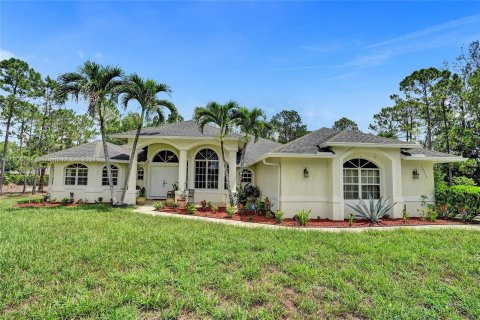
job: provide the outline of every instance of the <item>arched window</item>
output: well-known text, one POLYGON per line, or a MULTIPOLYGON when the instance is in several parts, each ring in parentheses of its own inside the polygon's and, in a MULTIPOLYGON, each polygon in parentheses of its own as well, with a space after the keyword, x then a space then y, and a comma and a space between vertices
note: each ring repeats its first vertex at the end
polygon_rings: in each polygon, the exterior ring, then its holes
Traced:
POLYGON ((219 159, 217 154, 213 150, 209 149, 202 149, 196 154, 195 159, 195 188, 204 189, 218 189, 219 163, 219 159))
POLYGON ((137 180, 144 180, 144 169, 143 167, 139 167, 137 171, 137 180))
POLYGON ((380 169, 373 163, 364 159, 353 159, 344 163, 343 168, 343 177, 344 199, 368 199, 370 194, 373 199, 380 199, 380 169))
POLYGON ((243 169, 242 173, 241 174, 240 179, 241 183, 252 183, 253 181, 253 172, 249 169, 243 169))
POLYGON ((153 162, 158 162, 173 163, 177 163, 179 162, 177 156, 172 151, 166 150, 162 150, 155 155, 153 159, 153 162))
POLYGON ((88 167, 82 164, 74 164, 67 166, 65 170, 65 185, 87 185, 88 181, 88 167))
MULTIPOLYGON (((114 165, 110 165, 113 185, 117 185, 118 183, 118 167, 114 165)), ((108 186, 109 184, 107 167, 105 165, 102 170, 102 186, 108 186)))

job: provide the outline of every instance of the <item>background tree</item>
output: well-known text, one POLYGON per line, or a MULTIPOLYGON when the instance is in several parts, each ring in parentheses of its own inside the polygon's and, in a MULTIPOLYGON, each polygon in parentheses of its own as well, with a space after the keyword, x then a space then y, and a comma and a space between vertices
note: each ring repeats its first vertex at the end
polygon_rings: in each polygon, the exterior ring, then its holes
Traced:
POLYGON ((122 103, 125 108, 127 108, 129 102, 133 100, 137 101, 141 107, 140 116, 137 118, 136 131, 130 156, 128 168, 120 201, 120 204, 123 204, 134 159, 136 155, 136 148, 141 130, 143 126, 145 115, 153 113, 160 114, 162 109, 166 108, 170 110, 171 113, 177 113, 174 105, 170 101, 158 99, 157 94, 164 93, 170 94, 171 90, 167 85, 159 83, 150 79, 144 80, 136 74, 133 74, 128 77, 121 89, 122 94, 122 103))
POLYGON ((232 131, 236 124, 236 121, 241 118, 241 114, 239 112, 239 107, 237 103, 233 101, 230 101, 225 104, 221 104, 214 102, 210 102, 204 107, 196 107, 195 109, 194 120, 197 122, 201 132, 203 133, 204 127, 208 124, 212 124, 218 127, 220 132, 219 138, 221 147, 222 159, 224 166, 224 177, 226 182, 229 201, 230 205, 234 206, 234 199, 230 184, 229 169, 225 156, 224 144, 224 140, 232 131))
POLYGON ((277 141, 281 143, 287 143, 303 136, 308 133, 307 126, 303 124, 300 116, 297 111, 293 110, 283 110, 272 117, 270 124, 272 128, 273 134, 277 141))
POLYGON ((83 66, 79 67, 78 72, 65 73, 59 77, 59 92, 62 97, 70 95, 77 101, 81 98, 88 102, 88 111, 89 115, 97 119, 99 123, 99 127, 102 139, 110 191, 111 195, 112 203, 116 203, 114 192, 113 181, 111 173, 110 159, 108 153, 107 137, 105 127, 105 115, 107 106, 118 98, 119 90, 123 84, 122 78, 123 74, 122 70, 117 67, 98 65, 96 62, 86 61, 83 66))
POLYGON ((345 117, 342 117, 342 118, 334 122, 332 129, 338 130, 341 131, 345 130, 356 131, 360 131, 356 122, 345 117))
POLYGON ((433 134, 436 124, 433 120, 433 113, 432 108, 434 108, 433 93, 436 84, 449 76, 448 71, 444 71, 434 68, 430 68, 426 69, 421 69, 415 71, 400 82, 400 90, 404 92, 409 102, 416 106, 420 111, 421 118, 424 120, 426 128, 425 131, 425 147, 428 149, 432 149, 433 134))
POLYGON ((3 192, 3 182, 5 174, 6 160, 10 131, 22 101, 28 97, 33 95, 36 84, 40 80, 40 75, 31 68, 29 66, 26 62, 15 58, 12 58, 0 61, 0 88, 6 95, 3 100, 1 114, 2 119, 5 123, 5 133, 0 171, 0 196, 3 192))
MULTIPOLYGON (((254 108, 251 110, 243 107, 239 109, 239 113, 240 117, 238 118, 237 123, 240 130, 244 134, 243 145, 241 152, 240 165, 240 176, 237 185, 240 186, 244 167, 245 157, 247 146, 252 137, 254 142, 257 142, 262 133, 266 129, 270 129, 270 124, 266 120, 266 116, 263 110, 259 108, 254 108)), ((241 200, 238 197, 237 201, 241 200)))

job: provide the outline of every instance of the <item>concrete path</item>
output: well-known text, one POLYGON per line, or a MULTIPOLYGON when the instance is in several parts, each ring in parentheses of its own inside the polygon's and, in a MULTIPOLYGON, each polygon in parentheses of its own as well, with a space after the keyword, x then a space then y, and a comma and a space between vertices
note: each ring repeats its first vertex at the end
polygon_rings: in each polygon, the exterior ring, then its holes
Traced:
POLYGON ((444 229, 458 229, 480 231, 480 225, 431 225, 409 226, 398 226, 376 227, 361 227, 347 228, 325 227, 314 227, 310 228, 292 227, 246 222, 234 220, 209 218, 205 217, 193 216, 157 211, 152 206, 144 205, 133 210, 139 213, 153 215, 153 216, 170 217, 185 219, 196 220, 232 225, 249 228, 281 229, 289 230, 308 231, 337 232, 349 232, 378 231, 387 231, 403 229, 425 230, 444 229))

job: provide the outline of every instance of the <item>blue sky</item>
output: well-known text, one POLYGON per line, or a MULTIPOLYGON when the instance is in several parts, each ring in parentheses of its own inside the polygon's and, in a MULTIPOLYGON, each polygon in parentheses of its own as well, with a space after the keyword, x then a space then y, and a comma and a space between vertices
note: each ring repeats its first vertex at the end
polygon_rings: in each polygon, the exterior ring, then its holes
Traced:
MULTIPOLYGON (((173 91, 172 100, 188 120, 195 106, 203 105, 212 100, 220 102, 235 100, 245 107, 262 107, 270 116, 283 109, 296 109, 311 130, 330 125, 344 115, 356 121, 366 131, 373 115, 382 107, 390 105, 389 95, 397 91, 399 82, 415 69, 426 67, 442 67, 444 60, 452 61, 470 41, 480 39, 480 2, 262 2, 165 2, 155 1, 135 2, 119 1, 83 2, 59 1, 51 2, 1 1, 0 6, 0 53, 2 57, 14 56, 23 59, 43 75, 57 76, 63 72, 72 71, 85 60, 92 59, 100 63, 120 66, 128 73, 134 72, 170 85, 173 91)), ((80 112, 86 112, 83 104, 69 104, 80 112)))

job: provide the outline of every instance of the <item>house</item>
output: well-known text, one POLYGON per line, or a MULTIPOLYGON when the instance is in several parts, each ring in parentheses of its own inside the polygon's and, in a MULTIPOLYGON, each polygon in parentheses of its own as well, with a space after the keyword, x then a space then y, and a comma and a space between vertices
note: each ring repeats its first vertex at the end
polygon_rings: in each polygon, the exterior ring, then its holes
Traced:
MULTIPOLYGON (((400 218, 405 204, 410 215, 415 216, 425 194, 430 202, 434 200, 434 183, 433 164, 438 163, 464 161, 461 157, 424 149, 420 145, 353 131, 338 131, 326 128, 321 128, 287 144, 280 144, 263 138, 247 146, 245 168, 241 180, 259 186, 263 198, 268 197, 276 209, 284 210, 286 217, 292 217, 299 209, 312 209, 312 216, 340 220, 347 218, 352 211, 346 204, 355 203, 359 197, 366 199, 370 193, 376 199, 383 195, 396 202, 390 216, 400 218)), ((202 134, 193 120, 151 128, 142 129, 128 186, 126 202, 134 205, 139 188, 145 187, 147 199, 164 199, 175 181, 181 190, 193 189, 195 203, 204 199, 214 202, 226 202, 226 188, 219 139, 219 129, 208 125, 202 134)), ((50 163, 49 189, 52 197, 60 199, 73 192, 75 199, 85 199, 92 202, 101 197, 107 201, 110 197, 102 143, 97 141, 43 156, 38 161, 50 163)), ((126 174, 130 151, 135 131, 112 135, 127 142, 123 146, 108 144, 116 195, 119 199, 126 174)), ((230 180, 233 191, 239 178, 239 155, 244 142, 241 135, 233 133, 225 139, 225 156, 230 168, 230 180)))

